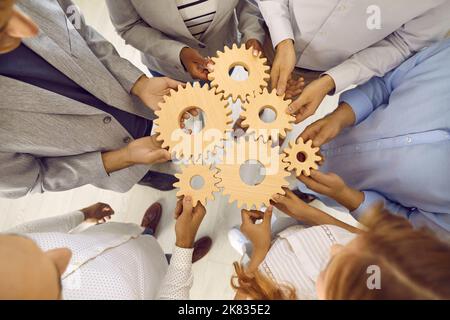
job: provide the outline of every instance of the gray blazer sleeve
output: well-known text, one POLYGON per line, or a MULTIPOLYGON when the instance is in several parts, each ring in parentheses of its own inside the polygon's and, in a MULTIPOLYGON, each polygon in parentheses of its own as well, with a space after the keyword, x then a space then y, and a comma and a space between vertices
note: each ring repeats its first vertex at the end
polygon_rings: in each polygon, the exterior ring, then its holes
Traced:
POLYGON ((257 5, 254 1, 248 0, 240 0, 236 10, 238 22, 238 28, 242 35, 242 42, 246 43, 245 42, 251 39, 256 39, 263 45, 265 37, 264 25, 264 21, 257 5))
POLYGON ((160 31, 153 28, 144 21, 134 7, 130 0, 106 0, 109 10, 112 22, 120 36, 130 45, 134 47, 143 53, 148 54, 166 63, 174 66, 181 70, 184 70, 180 58, 180 51, 188 45, 170 38, 160 31))
MULTIPOLYGON (((79 11, 80 17, 80 25, 78 31, 84 39, 91 50, 118 81, 129 94, 135 83, 144 73, 130 62, 119 55, 114 46, 92 27, 88 26, 85 22, 83 15, 79 11)), ((66 13, 68 7, 75 6, 71 0, 58 0, 61 6, 66 13)))
POLYGON ((0 172, 2 172, 2 180, 0 183, 0 196, 7 198, 17 198, 22 197, 30 193, 40 193, 48 191, 64 191, 76 188, 96 181, 109 176, 105 170, 100 152, 93 152, 74 156, 47 158, 38 158, 28 154, 0 153, 0 172))

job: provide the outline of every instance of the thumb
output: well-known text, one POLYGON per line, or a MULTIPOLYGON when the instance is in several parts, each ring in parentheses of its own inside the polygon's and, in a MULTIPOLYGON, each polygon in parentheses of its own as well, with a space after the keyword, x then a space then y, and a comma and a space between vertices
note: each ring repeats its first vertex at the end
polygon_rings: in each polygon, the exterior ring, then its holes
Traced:
POLYGON ((281 96, 285 94, 286 93, 287 83, 289 79, 290 75, 290 73, 285 70, 281 69, 278 82, 277 89, 277 95, 281 96))
POLYGON ((291 103, 287 110, 287 113, 290 114, 296 114, 306 103, 306 99, 304 95, 302 93, 298 99, 291 103))
POLYGON ((172 89, 176 89, 180 86, 185 86, 185 83, 169 78, 166 78, 166 83, 167 81, 168 88, 172 89))
POLYGON ((192 214, 193 208, 193 201, 191 196, 185 196, 183 200, 183 210, 182 215, 188 214, 192 214))

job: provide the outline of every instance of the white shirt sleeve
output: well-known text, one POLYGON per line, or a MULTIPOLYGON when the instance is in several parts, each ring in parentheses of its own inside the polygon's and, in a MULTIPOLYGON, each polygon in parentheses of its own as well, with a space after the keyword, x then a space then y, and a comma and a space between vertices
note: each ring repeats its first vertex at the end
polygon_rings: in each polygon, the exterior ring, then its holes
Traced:
POLYGON ((194 249, 186 249, 175 247, 172 256, 168 270, 163 281, 158 295, 158 299, 165 300, 188 300, 190 291, 193 284, 192 265, 192 257, 194 249))
POLYGON ((45 233, 54 232, 67 233, 79 225, 84 221, 84 214, 80 211, 76 211, 68 214, 56 216, 24 223, 6 231, 8 233, 20 234, 35 233, 45 233))
POLYGON ((445 38, 447 33, 450 28, 450 0, 445 3, 410 21, 386 38, 368 48, 361 51, 355 54, 349 59, 325 73, 331 76, 335 82, 336 86, 335 93, 340 92, 352 85, 359 85, 366 82, 375 76, 381 77, 398 66, 411 56, 426 47, 445 38))
POLYGON ((258 4, 263 17, 269 29, 273 44, 274 48, 281 42, 286 39, 290 39, 295 40, 294 35, 293 28, 291 23, 289 5, 289 0, 257 0, 258 4))

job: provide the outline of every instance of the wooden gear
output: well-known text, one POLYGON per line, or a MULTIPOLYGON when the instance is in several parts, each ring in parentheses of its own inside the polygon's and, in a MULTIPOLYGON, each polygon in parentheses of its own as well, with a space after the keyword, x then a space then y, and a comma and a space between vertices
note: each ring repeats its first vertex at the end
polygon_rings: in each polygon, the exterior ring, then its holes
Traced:
POLYGON ((192 157, 196 160, 201 156, 207 156, 208 152, 214 153, 216 147, 221 147, 225 138, 225 134, 232 122, 231 111, 228 107, 228 102, 215 94, 213 90, 209 90, 209 86, 206 83, 202 88, 197 81, 193 86, 189 83, 184 87, 179 86, 177 91, 171 90, 170 95, 165 97, 165 101, 159 104, 160 110, 155 112, 158 117, 154 122, 158 126, 155 131, 159 133, 158 140, 163 142, 162 147, 167 148, 179 158, 183 157, 188 158, 192 157), (203 111, 205 116, 205 126, 201 132, 194 134, 189 134, 179 127, 181 119, 186 112, 194 107, 203 111))
POLYGON ((286 113, 286 111, 292 100, 284 100, 284 97, 278 96, 274 89, 270 94, 266 87, 261 94, 258 94, 253 97, 249 97, 247 103, 242 104, 243 112, 240 117, 243 118, 242 127, 244 128, 248 128, 247 133, 250 134, 255 133, 257 139, 261 138, 266 142, 270 139, 273 141, 278 141, 279 137, 285 139, 288 132, 292 130, 293 124, 295 117, 286 113), (270 108, 276 113, 276 119, 269 123, 265 122, 260 119, 260 113, 266 108, 270 108))
POLYGON ((214 193, 219 191, 217 184, 221 181, 216 176, 218 169, 212 169, 209 165, 190 164, 190 165, 181 167, 182 172, 174 175, 180 180, 174 184, 174 187, 179 188, 177 196, 184 196, 188 195, 192 197, 193 205, 196 206, 198 202, 205 206, 208 200, 214 200, 214 193), (195 176, 200 176, 203 180, 203 186, 199 189, 194 189, 191 184, 192 180, 195 176))
POLYGON ((266 88, 270 77, 268 73, 270 68, 265 65, 267 59, 261 57, 261 53, 255 57, 252 48, 246 49, 244 44, 239 47, 235 43, 232 48, 225 47, 223 52, 217 51, 217 57, 212 58, 214 64, 214 71, 209 74, 208 78, 211 82, 211 87, 217 87, 217 93, 223 93, 225 99, 231 97, 234 103, 239 99, 244 102, 249 95, 253 95, 257 93, 261 93, 262 88, 266 88), (241 81, 234 80, 230 77, 229 73, 232 68, 239 65, 245 67, 248 72, 248 79, 241 81))
POLYGON ((283 151, 286 153, 286 158, 283 160, 289 164, 288 169, 290 171, 295 171, 297 176, 302 175, 302 173, 306 176, 310 176, 311 169, 318 170, 318 162, 322 159, 317 153, 320 149, 317 147, 312 147, 312 140, 310 140, 306 143, 304 143, 303 138, 298 138, 297 142, 291 141, 289 144, 289 148, 283 151), (301 162, 298 159, 298 153, 302 153, 305 158, 305 161, 301 162))
POLYGON ((254 207, 258 210, 262 206, 269 206, 271 198, 276 194, 285 194, 283 187, 288 187, 289 184, 286 179, 290 175, 286 170, 287 164, 282 161, 285 155, 279 154, 279 147, 272 148, 270 144, 262 142, 262 140, 252 141, 256 144, 258 151, 251 153, 250 143, 241 137, 238 142, 232 142, 225 150, 225 158, 217 167, 219 170, 218 176, 221 181, 218 186, 224 188, 223 193, 230 196, 229 200, 230 204, 237 200, 237 204, 240 208, 245 205, 248 210, 254 207), (253 186, 247 184, 240 179, 240 169, 241 165, 251 160, 258 161, 263 165, 267 172, 268 167, 277 161, 277 172, 274 174, 266 175, 261 183, 253 186), (271 155, 275 153, 278 157, 268 157, 265 162, 261 155, 261 151, 271 155), (242 154, 237 150, 243 150, 242 154), (228 162, 226 159, 233 160, 228 162))

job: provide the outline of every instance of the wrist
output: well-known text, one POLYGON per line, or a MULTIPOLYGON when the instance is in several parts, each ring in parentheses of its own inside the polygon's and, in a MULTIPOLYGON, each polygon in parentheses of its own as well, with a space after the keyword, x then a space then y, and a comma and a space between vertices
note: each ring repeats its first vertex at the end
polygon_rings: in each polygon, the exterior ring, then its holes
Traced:
POLYGON ((348 187, 346 187, 338 196, 335 200, 342 205, 347 208, 350 212, 354 211, 360 207, 364 200, 364 193, 358 190, 348 187))
POLYGON ((334 93, 336 86, 333 78, 330 76, 326 74, 319 79, 319 81, 321 81, 324 92, 326 94, 334 93))
POLYGON ((351 106, 344 102, 345 103, 341 103, 337 109, 333 114, 333 117, 334 115, 336 121, 340 124, 342 130, 343 129, 353 126, 355 124, 356 120, 356 116, 351 106))
POLYGON ((128 150, 128 146, 117 150, 101 153, 102 160, 105 171, 109 174, 116 171, 132 166, 134 163, 131 161, 128 150))
POLYGON ((247 267, 247 272, 252 273, 258 270, 259 266, 264 260, 269 250, 269 248, 265 249, 259 249, 255 248, 250 258, 250 261, 247 267))
POLYGON ((293 40, 291 39, 286 39, 282 41, 276 46, 276 50, 278 53, 278 50, 282 50, 286 48, 292 47, 294 44, 293 40))
POLYGON ((187 53, 192 49, 189 47, 183 47, 180 52, 180 61, 182 65, 185 70, 186 72, 187 70, 187 62, 185 62, 186 57, 187 53))
POLYGON ((142 75, 136 82, 132 88, 131 91, 132 94, 136 96, 140 97, 142 93, 145 89, 146 83, 149 79, 146 75, 142 75))
POLYGON ((175 245, 180 248, 185 249, 192 249, 194 246, 194 239, 186 238, 181 238, 181 239, 177 237, 175 245))

